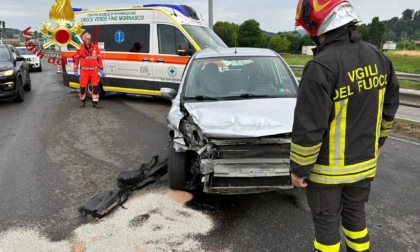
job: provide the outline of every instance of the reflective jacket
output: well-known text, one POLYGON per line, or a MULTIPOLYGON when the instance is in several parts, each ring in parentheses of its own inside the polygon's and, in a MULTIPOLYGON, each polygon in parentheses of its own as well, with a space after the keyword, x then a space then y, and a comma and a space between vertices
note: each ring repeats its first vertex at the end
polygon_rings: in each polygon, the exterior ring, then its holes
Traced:
POLYGON ((74 71, 78 71, 79 60, 80 62, 80 69, 83 70, 92 70, 103 69, 103 65, 101 56, 100 51, 96 43, 91 43, 91 46, 88 48, 85 47, 85 44, 82 44, 79 49, 77 49, 76 53, 73 57, 74 61, 74 71))
POLYGON ((399 103, 399 85, 391 62, 374 46, 361 40, 354 27, 344 30, 340 28, 327 34, 326 41, 315 49, 315 57, 305 66, 299 88, 299 92, 295 111, 291 149, 291 172, 300 178, 305 177, 310 181, 321 184, 344 184, 357 182, 366 179, 372 179, 375 175, 378 154, 378 150, 384 143, 391 130, 393 122, 399 103))

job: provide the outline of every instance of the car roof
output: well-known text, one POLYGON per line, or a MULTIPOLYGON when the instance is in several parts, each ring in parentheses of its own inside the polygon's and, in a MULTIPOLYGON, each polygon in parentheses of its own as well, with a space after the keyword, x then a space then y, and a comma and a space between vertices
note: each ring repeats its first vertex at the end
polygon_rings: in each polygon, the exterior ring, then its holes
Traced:
POLYGON ((252 48, 238 47, 236 48, 211 48, 202 50, 197 52, 195 56, 196 59, 207 58, 217 57, 236 56, 263 56, 278 57, 278 54, 277 54, 273 51, 269 49, 263 48, 252 48))

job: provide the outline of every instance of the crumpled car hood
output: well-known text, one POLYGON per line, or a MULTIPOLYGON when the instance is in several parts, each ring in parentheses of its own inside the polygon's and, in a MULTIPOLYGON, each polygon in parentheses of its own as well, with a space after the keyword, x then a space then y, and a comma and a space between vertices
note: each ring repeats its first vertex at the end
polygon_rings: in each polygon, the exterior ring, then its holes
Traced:
MULTIPOLYGON (((226 138, 237 138, 260 137, 286 133, 290 133, 292 130, 294 110, 296 102, 296 98, 271 98, 269 99, 254 99, 227 101, 207 102, 193 102, 185 103, 184 106, 187 110, 194 121, 200 128, 204 134, 209 137, 226 138)), ((175 125, 179 126, 179 122, 175 125)))

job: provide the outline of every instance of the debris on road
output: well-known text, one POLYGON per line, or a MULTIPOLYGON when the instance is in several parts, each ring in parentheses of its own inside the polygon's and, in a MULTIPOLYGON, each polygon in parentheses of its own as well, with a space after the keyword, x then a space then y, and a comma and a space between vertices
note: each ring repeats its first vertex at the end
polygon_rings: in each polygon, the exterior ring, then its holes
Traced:
POLYGON ((128 198, 133 191, 143 188, 157 181, 159 178, 167 173, 167 159, 158 164, 158 157, 156 154, 149 163, 143 163, 138 170, 120 172, 117 178, 117 186, 121 189, 111 191, 103 192, 95 196, 88 202, 79 208, 78 210, 83 216, 90 215, 95 218, 101 218, 109 213, 118 206, 121 206, 128 198))

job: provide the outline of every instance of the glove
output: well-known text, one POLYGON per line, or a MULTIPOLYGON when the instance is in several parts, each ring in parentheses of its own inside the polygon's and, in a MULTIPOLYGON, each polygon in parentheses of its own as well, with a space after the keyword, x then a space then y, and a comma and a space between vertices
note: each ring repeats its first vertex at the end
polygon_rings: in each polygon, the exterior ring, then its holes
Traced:
POLYGON ((77 71, 75 71, 74 74, 76 77, 79 77, 79 72, 77 71))
POLYGON ((104 74, 103 70, 99 70, 100 75, 101 77, 105 77, 105 72, 104 74))

